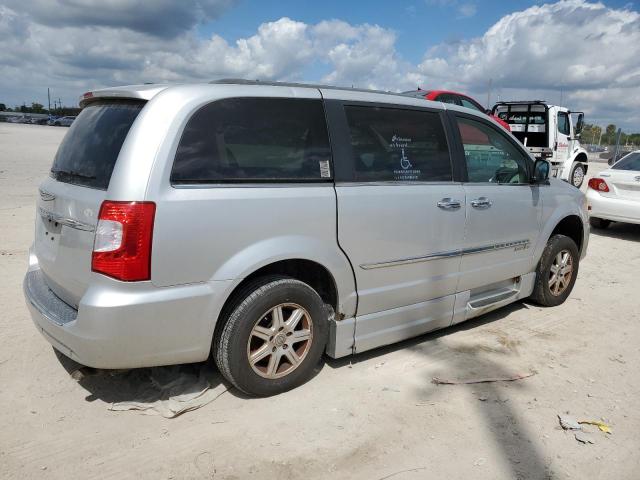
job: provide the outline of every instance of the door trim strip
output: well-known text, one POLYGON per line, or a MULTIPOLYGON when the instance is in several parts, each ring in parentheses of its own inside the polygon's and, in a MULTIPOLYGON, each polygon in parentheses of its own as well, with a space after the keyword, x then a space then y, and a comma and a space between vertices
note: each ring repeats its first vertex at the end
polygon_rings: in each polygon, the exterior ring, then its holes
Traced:
POLYGON ((435 253, 423 256, 406 258, 375 263, 360 264, 360 268, 366 270, 404 265, 418 263, 447 258, 470 255, 512 248, 516 251, 529 248, 530 239, 521 240, 487 245, 478 247, 467 248, 435 253))

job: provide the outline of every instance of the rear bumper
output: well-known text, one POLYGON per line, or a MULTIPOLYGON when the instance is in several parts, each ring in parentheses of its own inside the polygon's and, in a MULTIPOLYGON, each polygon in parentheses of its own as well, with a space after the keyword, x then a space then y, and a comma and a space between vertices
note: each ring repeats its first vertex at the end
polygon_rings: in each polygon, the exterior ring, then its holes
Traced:
POLYGON ((592 189, 588 189, 587 194, 587 200, 590 207, 590 216, 598 218, 620 222, 640 224, 640 201, 606 197, 592 189))
POLYGON ((63 302, 48 288, 43 275, 32 255, 30 268, 25 277, 23 287, 28 309, 37 328, 55 348, 70 358, 84 365, 104 369, 132 368, 202 361, 208 358, 215 321, 221 307, 218 301, 228 286, 228 282, 211 282, 163 288, 154 287, 150 282, 130 283, 119 282, 100 276, 95 284, 90 286, 82 298, 77 310, 63 302))

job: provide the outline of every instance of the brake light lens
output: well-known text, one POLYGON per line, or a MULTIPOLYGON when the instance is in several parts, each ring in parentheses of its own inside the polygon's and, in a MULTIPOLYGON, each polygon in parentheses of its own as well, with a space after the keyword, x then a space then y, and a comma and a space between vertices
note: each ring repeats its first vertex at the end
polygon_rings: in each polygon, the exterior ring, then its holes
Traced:
POLYGON ((604 179, 600 178, 591 178, 588 183, 588 187, 600 192, 609 192, 609 188, 607 184, 604 179))
POLYGON ((151 252, 155 211, 155 202, 126 202, 104 201, 101 206, 96 231, 92 256, 92 271, 123 281, 138 281, 151 280, 151 252))

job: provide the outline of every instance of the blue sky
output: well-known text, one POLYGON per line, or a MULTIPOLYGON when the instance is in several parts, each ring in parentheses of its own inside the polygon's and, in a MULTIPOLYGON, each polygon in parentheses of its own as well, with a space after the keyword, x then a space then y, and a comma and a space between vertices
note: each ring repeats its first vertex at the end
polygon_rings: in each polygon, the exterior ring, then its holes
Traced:
MULTIPOLYGON (((418 63, 427 49, 439 43, 456 41, 480 36, 503 16, 545 2, 516 0, 483 0, 473 1, 435 0, 413 1, 329 0, 308 2, 291 0, 245 1, 240 2, 218 19, 207 23, 199 28, 200 35, 207 36, 215 33, 230 41, 252 35, 263 22, 287 17, 310 24, 329 19, 340 19, 352 24, 375 24, 392 29, 398 34, 397 49, 406 60, 418 63), (465 16, 458 10, 465 5, 471 5, 475 13, 465 16)), ((606 6, 635 8, 637 2, 621 1, 605 1, 606 6)))
POLYGON ((0 12, 0 102, 11 106, 32 101, 45 102, 47 86, 65 103, 72 106, 84 91, 108 86, 148 82, 188 82, 233 77, 268 80, 308 81, 398 91, 417 87, 454 89, 468 93, 484 103, 491 78, 493 99, 520 99, 543 98, 557 103, 561 96, 569 107, 586 111, 588 120, 601 124, 616 123, 629 130, 640 131, 640 15, 637 2, 574 0, 541 1, 439 0, 358 1, 156 0, 152 2, 134 0, 70 2, 66 0, 2 0, 0 12))

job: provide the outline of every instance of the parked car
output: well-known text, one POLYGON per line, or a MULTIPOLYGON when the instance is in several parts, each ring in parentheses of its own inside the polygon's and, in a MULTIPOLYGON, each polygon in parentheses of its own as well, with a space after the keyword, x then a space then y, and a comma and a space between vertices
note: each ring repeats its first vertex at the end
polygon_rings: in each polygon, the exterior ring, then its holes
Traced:
POLYGON ((591 225, 596 228, 607 228, 612 221, 617 222, 640 224, 640 150, 629 153, 609 168, 600 172, 597 176, 590 179, 588 185, 587 196, 591 225))
POLYGON ((53 120, 53 125, 56 126, 71 126, 74 121, 76 118, 76 116, 63 116, 53 120))
POLYGON ((49 177, 40 184, 35 234, 23 290, 35 325, 55 348, 78 362, 97 368, 129 368, 203 361, 211 354, 223 375, 241 391, 254 395, 274 395, 308 380, 324 352, 335 358, 358 353, 455 324, 527 297, 547 307, 563 304, 572 289, 588 244, 589 222, 583 193, 549 176, 549 162, 534 159, 524 147, 483 113, 397 94, 317 86, 226 80, 210 84, 129 86, 89 92, 80 101, 84 108, 58 148, 49 177))
POLYGON ((475 100, 468 96, 461 93, 444 90, 427 90, 417 89, 419 90, 405 92, 403 93, 413 96, 433 101, 437 101, 449 104, 452 104, 468 108, 482 112, 488 115, 501 125, 508 131, 510 131, 510 125, 498 117, 493 115, 491 111, 484 108, 475 100))
POLYGON ((510 124, 512 133, 535 157, 548 160, 552 166, 551 175, 569 182, 577 188, 581 187, 588 169, 588 158, 587 153, 580 143, 580 137, 584 123, 584 116, 583 112, 570 111, 565 107, 550 104, 540 100, 522 101, 498 102, 493 108, 493 114, 510 124))

